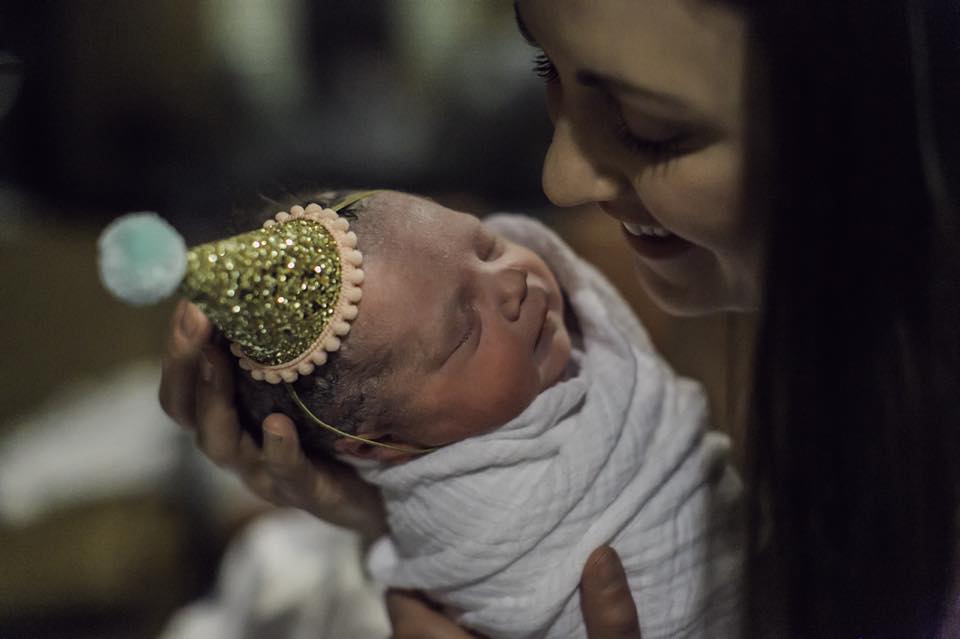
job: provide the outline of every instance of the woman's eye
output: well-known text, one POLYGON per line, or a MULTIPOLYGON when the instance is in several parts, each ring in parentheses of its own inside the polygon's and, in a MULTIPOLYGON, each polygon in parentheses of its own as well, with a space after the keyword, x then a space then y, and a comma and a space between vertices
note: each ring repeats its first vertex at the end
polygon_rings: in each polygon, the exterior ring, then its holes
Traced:
POLYGON ((663 140, 651 140, 638 137, 631 132, 625 122, 621 121, 616 124, 614 132, 618 140, 631 152, 640 155, 645 155, 655 162, 661 162, 678 155, 681 151, 680 144, 681 138, 676 136, 663 140))
POLYGON ((661 162, 670 159, 683 152, 681 145, 683 138, 680 134, 663 139, 654 140, 637 136, 631 131, 622 114, 620 107, 610 97, 612 116, 614 124, 613 131, 615 137, 624 147, 632 153, 645 156, 654 162, 661 162))
POLYGON ((533 65, 534 73, 548 84, 558 82, 559 76, 555 66, 542 50, 534 56, 533 65))

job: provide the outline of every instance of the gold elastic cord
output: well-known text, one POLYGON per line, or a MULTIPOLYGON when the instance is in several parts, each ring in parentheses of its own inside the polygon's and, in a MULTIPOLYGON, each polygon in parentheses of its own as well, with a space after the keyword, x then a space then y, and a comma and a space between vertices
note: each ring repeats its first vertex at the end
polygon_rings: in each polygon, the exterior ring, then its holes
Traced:
POLYGON ((395 445, 366 438, 345 432, 323 421, 313 414, 307 406, 302 402, 293 386, 289 383, 284 383, 290 397, 303 413, 307 417, 315 424, 332 432, 339 436, 368 444, 410 454, 420 454, 429 453, 437 448, 418 448, 395 445))
MULTIPOLYGON (((307 406, 302 402, 293 386, 289 383, 285 383, 288 394, 304 415, 317 425, 342 437, 371 445, 411 454, 424 454, 437 449, 435 448, 418 448, 395 445, 365 438, 345 432, 323 421, 313 414, 307 406)), ((361 200, 380 192, 381 189, 373 190, 354 193, 329 208, 338 212, 361 200)))

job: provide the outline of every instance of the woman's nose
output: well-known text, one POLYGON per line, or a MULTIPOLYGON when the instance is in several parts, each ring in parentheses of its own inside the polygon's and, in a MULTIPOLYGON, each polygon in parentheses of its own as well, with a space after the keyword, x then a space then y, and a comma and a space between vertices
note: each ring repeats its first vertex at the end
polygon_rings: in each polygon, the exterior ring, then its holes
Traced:
POLYGON ((525 271, 515 268, 508 268, 498 271, 494 276, 494 285, 497 305, 502 316, 509 321, 519 320, 521 306, 527 294, 527 279, 525 271))
POLYGON ((560 114, 556 119, 553 137, 545 158, 542 173, 542 189, 553 204, 564 207, 616 199, 624 186, 623 179, 606 166, 603 148, 587 148, 591 143, 589 130, 578 131, 575 120, 560 114))

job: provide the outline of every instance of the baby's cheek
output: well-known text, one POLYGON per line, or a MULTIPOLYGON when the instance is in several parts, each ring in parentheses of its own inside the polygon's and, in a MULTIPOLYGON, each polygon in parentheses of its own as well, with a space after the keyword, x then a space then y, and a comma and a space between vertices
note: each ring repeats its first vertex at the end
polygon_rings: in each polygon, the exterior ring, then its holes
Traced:
POLYGON ((678 159, 670 166, 662 171, 647 171, 634 185, 644 204, 655 218, 667 228, 695 243, 713 249, 720 249, 736 241, 742 224, 740 205, 740 168, 735 148, 730 143, 718 143, 678 159))
POLYGON ((493 406, 497 413, 497 418, 500 426, 518 415, 532 402, 538 393, 540 384, 540 373, 535 366, 531 358, 519 358, 507 363, 498 371, 492 371, 498 391, 495 395, 496 401, 493 406))

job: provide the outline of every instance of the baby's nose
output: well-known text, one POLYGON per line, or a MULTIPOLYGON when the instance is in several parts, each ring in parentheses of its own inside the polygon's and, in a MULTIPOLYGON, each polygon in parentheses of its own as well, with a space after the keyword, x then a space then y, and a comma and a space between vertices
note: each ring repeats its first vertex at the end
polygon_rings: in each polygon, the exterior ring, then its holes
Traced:
POLYGON ((514 268, 508 268, 496 273, 496 289, 500 311, 503 317, 509 321, 514 321, 519 318, 521 306, 527 294, 526 271, 514 268))

